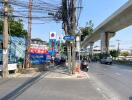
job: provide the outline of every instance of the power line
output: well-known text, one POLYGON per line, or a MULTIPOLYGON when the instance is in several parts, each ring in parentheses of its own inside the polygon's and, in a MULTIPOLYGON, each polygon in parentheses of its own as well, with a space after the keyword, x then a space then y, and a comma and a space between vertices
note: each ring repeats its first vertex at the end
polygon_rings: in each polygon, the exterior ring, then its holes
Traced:
POLYGON ((81 15, 82 7, 83 9, 82 4, 82 0, 78 0, 78 4, 77 11, 77 27, 79 22, 79 20, 81 15))
MULTIPOLYGON (((38 20, 38 21, 42 19, 51 20, 55 20, 57 19, 53 18, 53 16, 48 15, 48 12, 52 12, 57 13, 60 8, 61 4, 60 6, 60 2, 57 1, 56 3, 56 0, 52 0, 52 2, 50 1, 51 2, 46 2, 42 0, 33 0, 33 2, 31 6, 32 6, 32 16, 33 14, 32 19, 34 20, 38 20), (47 16, 46 14, 47 12, 47 16)), ((10 17, 14 17, 24 19, 29 18, 28 15, 28 3, 30 2, 23 0, 18 0, 20 1, 16 0, 10 0, 9 3, 13 8, 14 9, 13 12, 13 16, 10 17), (17 13, 21 13, 20 15, 17 13)), ((3 2, 4 1, 0 0, 1 5, 3 2)))

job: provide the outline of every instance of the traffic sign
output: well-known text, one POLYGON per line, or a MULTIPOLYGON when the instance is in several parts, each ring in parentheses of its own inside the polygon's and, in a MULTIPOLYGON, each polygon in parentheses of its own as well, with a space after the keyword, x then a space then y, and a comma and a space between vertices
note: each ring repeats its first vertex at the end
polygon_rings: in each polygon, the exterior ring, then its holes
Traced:
POLYGON ((64 36, 64 38, 63 39, 67 41, 71 41, 75 40, 75 36, 64 36))
POLYGON ((50 39, 56 39, 56 32, 50 32, 50 39))

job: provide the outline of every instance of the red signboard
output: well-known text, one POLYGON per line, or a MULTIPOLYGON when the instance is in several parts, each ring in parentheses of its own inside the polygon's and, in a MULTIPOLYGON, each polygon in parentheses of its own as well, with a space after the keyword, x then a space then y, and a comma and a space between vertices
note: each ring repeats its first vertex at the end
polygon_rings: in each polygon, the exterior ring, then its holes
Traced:
POLYGON ((30 48, 30 53, 35 53, 40 54, 44 54, 48 53, 48 50, 46 49, 34 48, 30 48))

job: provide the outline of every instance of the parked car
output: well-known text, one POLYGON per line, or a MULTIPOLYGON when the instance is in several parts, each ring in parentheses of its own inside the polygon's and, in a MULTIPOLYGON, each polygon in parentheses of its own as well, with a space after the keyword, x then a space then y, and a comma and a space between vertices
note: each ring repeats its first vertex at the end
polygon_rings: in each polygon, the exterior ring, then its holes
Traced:
POLYGON ((112 64, 112 58, 110 57, 106 57, 100 60, 101 65, 102 64, 112 64))

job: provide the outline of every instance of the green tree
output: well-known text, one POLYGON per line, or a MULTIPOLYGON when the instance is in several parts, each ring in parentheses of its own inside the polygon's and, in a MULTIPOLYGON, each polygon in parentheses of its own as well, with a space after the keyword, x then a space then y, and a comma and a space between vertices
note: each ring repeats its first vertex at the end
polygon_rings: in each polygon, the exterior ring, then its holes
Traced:
POLYGON ((23 36, 27 37, 27 32, 24 28, 23 26, 24 26, 21 20, 15 21, 17 20, 11 20, 9 24, 9 30, 11 35, 16 36, 23 36))
POLYGON ((61 46, 61 54, 63 54, 67 55, 67 47, 65 43, 64 42, 61 46))
MULTIPOLYGON (((13 13, 13 9, 10 5, 9 8, 9 21, 8 19, 9 27, 9 34, 13 35, 14 36, 23 36, 27 38, 27 32, 24 28, 23 21, 21 19, 17 20, 13 17, 12 18, 13 13)), ((4 32, 3 31, 3 13, 1 14, 2 16, 0 18, 0 33, 4 32)))
POLYGON ((86 36, 90 36, 93 32, 93 24, 91 20, 88 22, 87 22, 85 27, 81 27, 80 29, 82 33, 81 37, 81 41, 83 41, 86 36))
POLYGON ((129 52, 127 51, 123 51, 125 52, 121 52, 121 56, 125 56, 123 57, 129 56, 129 52))
POLYGON ((110 56, 110 54, 106 53, 100 53, 98 54, 99 58, 100 59, 105 58, 110 56))
POLYGON ((132 55, 132 49, 130 55, 131 57, 132 55))
POLYGON ((40 38, 34 38, 31 40, 40 41, 44 41, 40 38))
POLYGON ((114 57, 115 58, 119 56, 119 52, 116 50, 112 50, 111 49, 110 54, 112 57, 113 58, 114 57))

